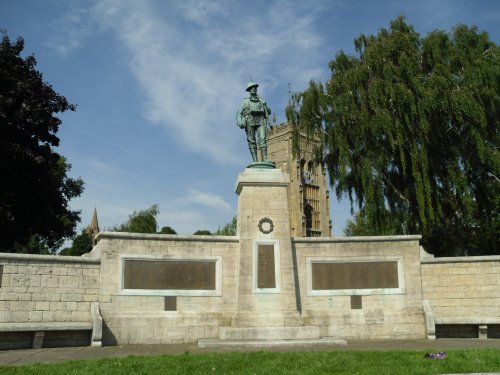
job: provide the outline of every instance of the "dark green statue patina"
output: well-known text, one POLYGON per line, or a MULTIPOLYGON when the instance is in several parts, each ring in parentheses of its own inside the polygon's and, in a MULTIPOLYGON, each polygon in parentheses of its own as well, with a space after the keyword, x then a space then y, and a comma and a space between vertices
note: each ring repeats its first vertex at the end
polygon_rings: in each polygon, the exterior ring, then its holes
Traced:
POLYGON ((237 124, 240 128, 245 129, 247 136, 247 140, 250 151, 252 157, 253 163, 258 163, 257 150, 258 145, 261 151, 262 161, 260 164, 272 164, 267 158, 267 128, 271 111, 264 99, 257 94, 258 83, 250 82, 247 86, 246 91, 250 93, 249 97, 244 98, 236 116, 237 124))

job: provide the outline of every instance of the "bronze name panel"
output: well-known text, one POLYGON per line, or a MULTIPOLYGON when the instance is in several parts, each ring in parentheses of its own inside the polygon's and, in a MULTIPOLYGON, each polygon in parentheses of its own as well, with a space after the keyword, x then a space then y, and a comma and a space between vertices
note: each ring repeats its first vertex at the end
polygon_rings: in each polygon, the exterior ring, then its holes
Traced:
POLYGON ((216 290, 216 261, 187 261, 141 260, 124 260, 124 289, 141 289, 164 290, 216 290))
POLYGON ((312 290, 331 290, 354 289, 399 288, 398 275, 398 261, 382 261, 380 262, 363 262, 329 263, 324 262, 320 263, 312 263, 312 290))
POLYGON ((275 271, 275 266, 274 245, 267 245, 259 244, 258 247, 257 282, 257 288, 276 288, 275 271))

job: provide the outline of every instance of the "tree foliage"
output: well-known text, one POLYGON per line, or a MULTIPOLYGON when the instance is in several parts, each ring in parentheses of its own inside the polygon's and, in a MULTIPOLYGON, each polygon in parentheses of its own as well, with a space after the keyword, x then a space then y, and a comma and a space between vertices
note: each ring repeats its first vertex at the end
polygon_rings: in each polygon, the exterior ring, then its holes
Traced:
POLYGON ((225 236, 234 236, 236 235, 237 223, 237 217, 235 214, 231 220, 231 221, 225 224, 222 228, 220 226, 214 233, 214 235, 225 236))
POLYGON ((111 229, 114 231, 120 232, 143 233, 157 233, 157 220, 156 218, 159 213, 159 209, 157 204, 155 204, 150 207, 144 210, 136 212, 135 211, 131 214, 126 222, 116 226, 111 229))
POLYGON ((382 209, 377 220, 376 226, 365 213, 363 210, 355 212, 351 219, 347 220, 344 232, 345 236, 366 236, 389 235, 401 235, 405 234, 404 220, 403 222, 395 215, 393 215, 388 209, 382 209))
POLYGON ((435 30, 423 38, 403 18, 399 17, 390 23, 390 29, 381 29, 377 35, 362 35, 354 41, 357 56, 349 56, 341 50, 330 63, 331 77, 326 83, 311 81, 307 91, 295 94, 287 110, 288 120, 302 132, 322 134, 323 146, 317 157, 326 164, 332 185, 339 199, 345 194, 361 210, 363 220, 377 234, 387 230, 387 223, 395 225, 392 233, 422 234, 424 247, 437 255, 493 254, 499 252, 500 173, 499 132, 500 126, 500 49, 485 32, 458 24, 451 33, 435 30), (387 213, 394 217, 388 222, 387 213))
POLYGON ((0 250, 8 252, 33 252, 44 253, 48 250, 55 251, 68 238, 74 236, 76 224, 80 219, 79 212, 70 210, 68 204, 71 199, 80 196, 83 191, 83 181, 66 176, 71 167, 64 158, 53 150, 60 144, 56 134, 62 121, 54 114, 75 110, 75 106, 71 104, 62 96, 56 93, 37 70, 35 56, 21 57, 24 46, 22 37, 12 43, 7 36, 3 36, 0 48, 0 250))
POLYGON ((197 230, 197 231, 192 234, 194 235, 211 235, 212 233, 208 230, 197 230))
POLYGON ((93 247, 93 243, 92 238, 85 230, 82 230, 82 234, 78 235, 73 239, 71 247, 66 248, 59 252, 59 255, 72 256, 80 256, 91 251, 93 247))
POLYGON ((177 234, 177 233, 174 229, 169 226, 166 226, 162 227, 159 233, 162 234, 177 234))

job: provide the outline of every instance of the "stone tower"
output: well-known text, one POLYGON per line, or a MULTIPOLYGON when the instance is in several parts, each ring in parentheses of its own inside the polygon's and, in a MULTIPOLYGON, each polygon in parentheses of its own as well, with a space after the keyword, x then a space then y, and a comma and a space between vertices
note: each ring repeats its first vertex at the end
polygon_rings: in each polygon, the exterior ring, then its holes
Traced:
POLYGON ((329 208, 329 192, 326 180, 326 170, 322 165, 314 162, 313 151, 314 145, 320 141, 303 136, 300 139, 300 153, 294 158, 292 151, 292 127, 287 124, 278 125, 274 124, 269 131, 268 138, 268 153, 270 160, 274 161, 278 169, 290 175, 290 184, 288 190, 288 199, 290 219, 290 232, 292 237, 331 237, 331 224, 329 208))

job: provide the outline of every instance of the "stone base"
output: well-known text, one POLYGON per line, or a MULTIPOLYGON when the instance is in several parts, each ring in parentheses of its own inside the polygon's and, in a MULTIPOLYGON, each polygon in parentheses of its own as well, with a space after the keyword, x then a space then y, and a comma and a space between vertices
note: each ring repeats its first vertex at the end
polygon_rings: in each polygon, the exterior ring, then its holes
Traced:
POLYGON ((311 339, 289 340, 267 340, 245 341, 224 341, 213 339, 198 340, 198 347, 201 348, 217 349, 232 348, 287 348, 294 347, 298 348, 324 346, 343 346, 347 345, 347 341, 331 338, 323 338, 319 339, 311 339))
POLYGON ((305 326, 301 327, 219 327, 219 337, 221 341, 249 341, 272 340, 293 340, 318 339, 320 338, 319 327, 311 326, 305 326))
POLYGON ((246 168, 259 169, 276 169, 276 165, 274 162, 268 161, 263 161, 261 162, 253 162, 246 167, 246 168))
POLYGON ((231 324, 232 327, 300 327, 304 325, 300 314, 296 311, 270 312, 253 311, 249 312, 239 312, 233 316, 231 324))

